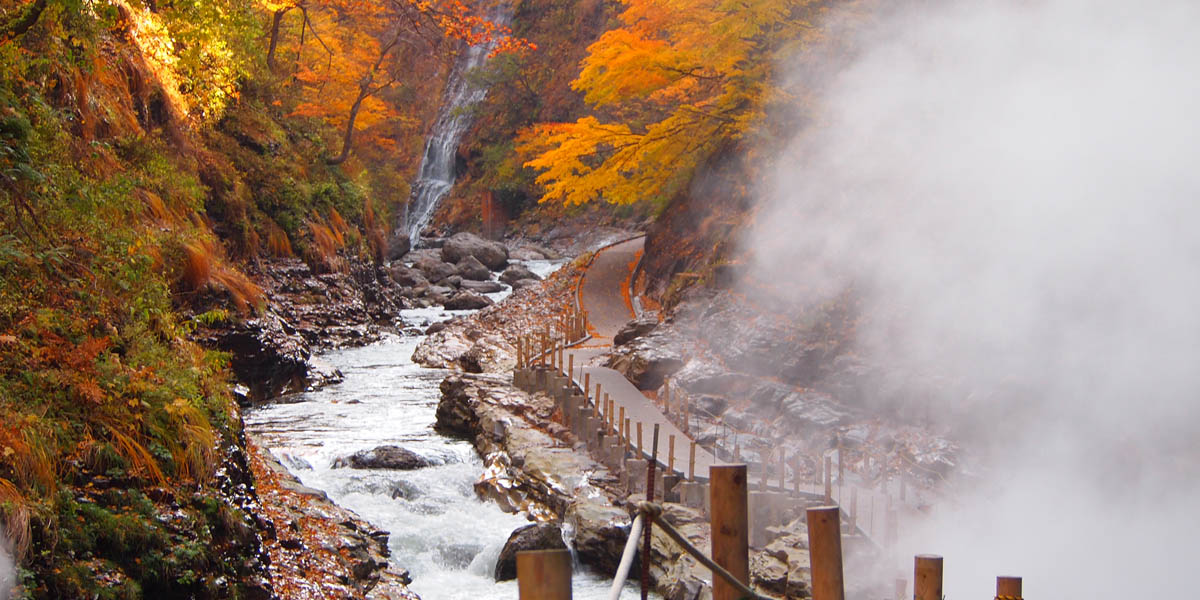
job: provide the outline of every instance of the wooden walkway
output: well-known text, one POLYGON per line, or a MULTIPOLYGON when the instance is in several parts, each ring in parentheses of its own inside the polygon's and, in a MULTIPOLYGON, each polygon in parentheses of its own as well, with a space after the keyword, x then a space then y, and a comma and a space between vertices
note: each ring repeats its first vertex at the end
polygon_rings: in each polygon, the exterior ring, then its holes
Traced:
MULTIPOLYGON (((623 325, 636 316, 627 290, 631 273, 643 248, 644 238, 635 238, 600 250, 584 274, 579 287, 579 305, 586 318, 590 339, 562 351, 560 369, 565 372, 569 363, 575 366, 570 378, 580 390, 586 389, 587 400, 596 403, 601 416, 607 420, 607 401, 612 400, 614 427, 620 418, 622 409, 630 424, 630 447, 637 451, 636 423, 642 423, 641 456, 649 459, 654 424, 660 427, 657 465, 665 473, 673 451, 675 473, 687 480, 693 469, 695 481, 707 481, 710 467, 727 463, 699 445, 695 447, 694 467, 689 459, 693 440, 666 417, 659 408, 617 370, 587 364, 611 348, 612 340, 623 325), (596 398, 597 384, 602 392, 596 398)), ((905 520, 914 513, 913 495, 901 492, 896 481, 887 489, 869 488, 839 477, 836 452, 830 451, 820 458, 834 458, 826 481, 797 481, 794 465, 787 465, 793 476, 780 481, 778 471, 769 477, 763 465, 749 465, 748 482, 750 490, 782 492, 811 501, 825 497, 827 484, 833 502, 840 505, 850 524, 869 539, 887 542, 894 538, 897 518, 905 520)))

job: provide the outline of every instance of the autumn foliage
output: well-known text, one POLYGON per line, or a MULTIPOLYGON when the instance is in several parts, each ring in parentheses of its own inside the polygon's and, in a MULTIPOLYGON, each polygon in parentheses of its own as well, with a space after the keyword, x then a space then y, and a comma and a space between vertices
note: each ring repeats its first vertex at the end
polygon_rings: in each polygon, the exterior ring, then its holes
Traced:
POLYGON ((782 100, 774 71, 777 62, 803 47, 819 30, 812 23, 831 3, 802 0, 752 0, 744 3, 725 0, 625 0, 619 24, 591 46, 573 87, 583 94, 594 112, 573 122, 542 124, 523 132, 521 151, 529 158, 525 165, 541 171, 536 181, 544 187, 543 200, 577 205, 599 199, 618 204, 666 200, 690 180, 699 164, 719 149, 755 133, 769 102, 782 100))

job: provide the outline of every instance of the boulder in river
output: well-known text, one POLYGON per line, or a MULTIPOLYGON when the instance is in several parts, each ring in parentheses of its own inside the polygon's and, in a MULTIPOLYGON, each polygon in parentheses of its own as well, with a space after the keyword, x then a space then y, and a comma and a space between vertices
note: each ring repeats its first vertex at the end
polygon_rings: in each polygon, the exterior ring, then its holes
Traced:
POLYGON ((526 267, 522 265, 512 265, 503 272, 499 278, 499 280, 512 286, 516 281, 528 279, 538 281, 542 279, 526 267))
POLYGON ((561 526, 553 523, 536 523, 518 528, 512 532, 500 553, 496 566, 494 576, 496 581, 504 581, 516 579, 516 558, 518 552, 532 550, 549 550, 568 549, 562 538, 561 526))
POLYGON ((355 469, 412 470, 430 466, 430 461, 416 453, 401 447, 392 445, 383 445, 370 450, 359 451, 347 457, 340 458, 334 461, 333 468, 349 467, 355 469))
POLYGON ((468 256, 472 256, 491 270, 501 270, 508 264, 508 250, 502 243, 486 240, 474 234, 466 232, 460 232, 447 239, 441 249, 441 260, 451 263, 456 263, 468 256))
POLYGON ((486 281, 490 279, 491 275, 491 271, 474 256, 468 255, 459 261, 456 266, 457 274, 465 280, 478 281, 486 281))
POLYGON ((478 310, 493 305, 493 301, 485 296, 466 291, 459 291, 447 299, 443 304, 447 310, 478 310))
POLYGON ((495 293, 503 290, 503 285, 495 281, 478 281, 464 280, 461 285, 462 289, 480 294, 495 293))
POLYGON ((399 286, 409 288, 429 285, 429 281, 423 273, 415 268, 411 268, 402 264, 394 264, 389 269, 390 278, 399 286))
POLYGON ((440 282, 449 277, 456 274, 456 269, 454 265, 436 258, 428 254, 419 254, 413 264, 414 267, 422 272, 428 280, 435 283, 440 282))

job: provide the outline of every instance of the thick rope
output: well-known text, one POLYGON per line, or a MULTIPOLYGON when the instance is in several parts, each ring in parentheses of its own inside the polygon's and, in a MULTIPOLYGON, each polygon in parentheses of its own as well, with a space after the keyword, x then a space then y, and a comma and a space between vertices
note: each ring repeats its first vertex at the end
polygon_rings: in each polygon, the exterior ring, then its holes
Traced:
POLYGON ((609 600, 618 600, 629 573, 643 526, 644 516, 639 513, 632 523, 630 534, 622 554, 618 569, 608 596, 609 600))
MULTIPOLYGON (((749 598, 753 600, 770 600, 759 595, 729 572, 714 562, 699 549, 693 545, 669 523, 661 515, 661 506, 648 502, 642 502, 638 506, 640 515, 646 515, 681 547, 714 573, 720 576, 741 593, 743 598, 749 598)), ((610 600, 614 600, 615 596, 610 596, 610 600)), ((631 540, 635 539, 631 536, 631 540)))

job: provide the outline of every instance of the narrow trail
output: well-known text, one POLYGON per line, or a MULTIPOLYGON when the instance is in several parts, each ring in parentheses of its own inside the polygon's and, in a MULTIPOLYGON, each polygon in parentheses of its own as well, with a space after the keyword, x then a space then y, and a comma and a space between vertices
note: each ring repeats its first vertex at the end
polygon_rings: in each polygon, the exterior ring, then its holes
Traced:
MULTIPOLYGON (((615 418, 619 418, 621 407, 632 423, 643 422, 644 454, 648 458, 653 428, 656 423, 660 428, 658 463, 665 469, 670 455, 669 441, 674 434, 675 471, 688 476, 691 438, 667 418, 659 407, 619 372, 606 367, 586 366, 595 358, 611 349, 613 339, 622 326, 635 316, 628 289, 630 278, 644 247, 645 237, 639 237, 601 249, 583 275, 579 288, 579 301, 588 323, 591 338, 578 346, 568 349, 566 353, 578 367, 572 377, 582 389, 585 376, 590 383, 589 396, 593 396, 599 383, 603 393, 613 400, 615 418)), ((855 512, 859 533, 878 540, 888 535, 883 531, 896 517, 892 510, 898 509, 905 520, 916 517, 915 507, 906 501, 896 482, 884 489, 865 487, 837 476, 838 469, 835 457, 831 495, 835 503, 841 505, 846 513, 855 512)), ((710 465, 729 464, 697 445, 694 468, 696 480, 707 480, 710 465)), ((787 487, 808 497, 819 497, 824 494, 821 483, 804 481, 797 484, 793 476, 787 487)), ((747 475, 750 489, 763 488, 762 472, 753 470, 747 475)), ((777 490, 780 483, 776 474, 767 483, 777 490)))
MULTIPOLYGON (((600 250, 584 274, 580 287, 580 302, 593 337, 583 346, 566 350, 575 365, 586 365, 594 358, 610 349, 614 337, 623 325, 635 316, 627 290, 630 277, 644 246, 645 237, 639 237, 600 250)), ((594 394, 597 384, 601 385, 602 393, 613 399, 615 418, 619 418, 622 409, 631 423, 642 423, 644 453, 649 456, 654 424, 660 427, 658 463, 665 468, 671 455, 670 440, 674 435, 674 453, 676 470, 687 476, 691 438, 667 418, 656 404, 648 398, 618 371, 604 367, 585 366, 572 375, 578 385, 583 386, 585 376, 590 382, 589 394, 594 394)), ((694 467, 697 479, 707 479, 709 466, 722 463, 713 454, 697 446, 694 467)))

